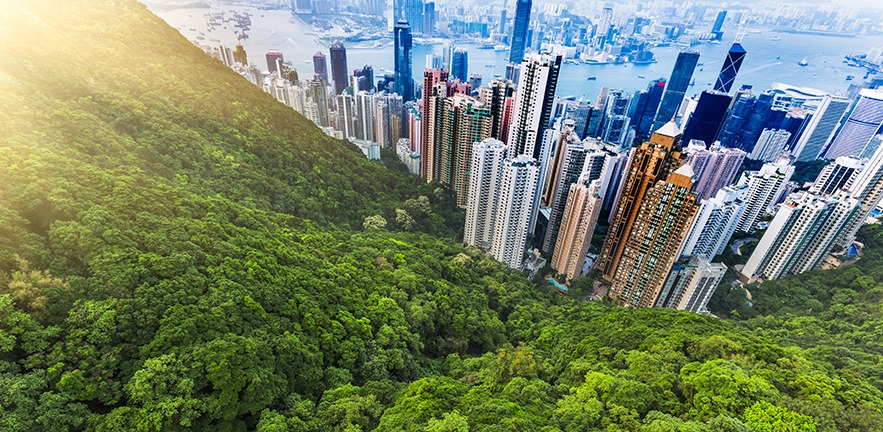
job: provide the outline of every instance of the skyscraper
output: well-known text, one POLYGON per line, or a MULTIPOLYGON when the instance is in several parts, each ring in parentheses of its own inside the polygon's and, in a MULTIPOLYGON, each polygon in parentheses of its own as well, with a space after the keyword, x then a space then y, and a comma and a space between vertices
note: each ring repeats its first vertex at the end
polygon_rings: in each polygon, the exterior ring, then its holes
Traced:
POLYGON ((764 129, 757 141, 752 151, 748 156, 749 159, 767 162, 775 161, 780 155, 784 153, 787 144, 792 134, 786 130, 776 129, 764 129))
POLYGON ((283 61, 283 54, 277 50, 274 49, 269 51, 266 55, 268 70, 271 74, 277 74, 281 72, 279 66, 283 61))
POLYGON ((744 281, 752 281, 758 278, 769 279, 777 279, 788 274, 797 274, 816 268, 842 234, 858 209, 858 200, 845 193, 822 197, 806 192, 802 192, 790 195, 784 203, 779 206, 775 216, 741 272, 740 278, 744 281))
POLYGON ((364 65, 361 70, 356 70, 352 73, 355 77, 364 78, 364 88, 361 79, 359 81, 359 89, 353 89, 356 94, 359 91, 373 91, 375 88, 373 67, 369 65, 364 65))
POLYGON ((508 131, 509 124, 504 121, 505 108, 507 101, 510 101, 516 89, 511 81, 498 80, 496 79, 490 82, 487 87, 478 88, 479 97, 491 110, 491 114, 493 119, 491 136, 499 140, 503 140, 508 131))
POLYGON ((248 65, 247 54, 244 48, 241 43, 237 43, 233 52, 233 60, 243 66, 247 67, 248 65))
POLYGON ((422 32, 425 37, 431 37, 435 34, 436 18, 435 2, 428 2, 424 4, 423 21, 423 27, 422 32))
POLYGON ((326 86, 328 82, 328 73, 326 56, 322 52, 318 52, 313 55, 314 78, 321 80, 326 86))
POLYGON ((651 127, 655 130, 674 118, 683 100, 699 58, 699 53, 694 51, 684 51, 679 53, 670 77, 666 85, 662 99, 655 117, 654 125, 651 127))
POLYGON ((857 213, 849 222, 840 239, 838 239, 838 244, 845 247, 850 245, 855 239, 856 234, 873 209, 877 207, 883 198, 883 146, 880 146, 873 155, 867 162, 862 170, 850 187, 851 196, 858 200, 859 209, 857 213))
POLYGON ((468 199, 472 148, 473 144, 490 137, 492 122, 490 109, 474 98, 460 94, 445 99, 442 124, 440 162, 440 181, 450 185, 455 194, 457 206, 466 208, 468 199))
POLYGON ((311 102, 314 103, 317 111, 315 121, 319 126, 324 127, 330 126, 328 106, 325 83, 317 78, 310 81, 309 88, 309 94, 311 102))
POLYGON ((533 204, 538 190, 537 185, 539 178, 539 164, 535 159, 526 155, 520 155, 512 159, 507 159, 503 164, 496 210, 496 218, 493 237, 490 252, 497 260, 505 263, 511 268, 520 268, 523 259, 529 228, 530 221, 537 210, 533 204))
POLYGON ((690 153, 689 161, 694 171, 694 192, 699 199, 708 199, 714 196, 721 189, 732 184, 746 155, 744 151, 737 149, 723 148, 717 142, 708 149, 690 153))
POLYGON ((592 239, 592 235, 598 219, 602 202, 599 193, 601 189, 600 180, 590 180, 589 175, 584 173, 575 183, 570 185, 569 191, 559 232, 552 257, 551 266, 569 279, 573 279, 581 275, 585 257, 592 239))
POLYGON ((775 162, 764 164, 759 171, 744 173, 738 184, 748 186, 744 199, 747 205, 737 226, 737 230, 745 232, 753 232, 756 222, 769 211, 781 195, 784 188, 794 171, 794 167, 790 165, 788 157, 783 157, 775 162))
POLYGON ((494 225, 497 219, 496 213, 499 190, 499 184, 502 174, 502 169, 506 154, 506 147, 504 143, 498 140, 490 138, 474 144, 472 151, 469 188, 464 233, 464 243, 476 246, 484 250, 490 249, 494 233, 494 225))
POLYGON ((348 78, 348 67, 347 63, 346 50, 343 43, 340 41, 335 41, 331 44, 330 51, 332 76, 333 80, 335 94, 338 95, 342 93, 349 85, 348 78))
POLYGON ((607 94, 606 110, 602 127, 601 136, 601 140, 605 142, 617 144, 624 148, 630 147, 629 134, 630 119, 628 114, 631 101, 631 94, 622 90, 610 90, 607 94))
POLYGON ((532 0, 516 0, 516 10, 513 25, 513 33, 510 48, 509 63, 521 63, 524 58, 525 50, 528 40, 528 31, 532 4, 532 0))
POLYGON ((437 138, 440 138, 440 129, 442 122, 441 116, 443 99, 447 96, 448 71, 444 70, 425 69, 424 74, 422 98, 422 116, 423 120, 422 137, 423 149, 421 153, 421 175, 429 182, 438 178, 438 172, 436 168, 436 160, 437 138))
POLYGON ((452 54, 452 63, 450 73, 451 79, 458 79, 462 82, 467 82, 468 76, 468 52, 463 48, 455 48, 452 54))
POLYGON ((695 110, 690 116, 684 128, 683 138, 686 143, 692 140, 701 140, 707 145, 713 143, 721 127, 732 99, 727 93, 704 91, 701 94, 695 110))
POLYGON ((738 223, 745 208, 744 194, 747 190, 747 186, 735 187, 728 186, 718 191, 714 198, 702 200, 700 206, 688 232, 680 251, 680 256, 699 257, 709 261, 723 252, 738 223))
POLYGON ((714 24, 712 28, 712 33, 716 40, 722 40, 723 33, 721 30, 725 20, 727 13, 728 12, 725 10, 719 12, 715 20, 714 24))
POLYGON ((821 151, 832 135, 851 102, 846 98, 826 95, 816 109, 796 144, 792 153, 800 161, 812 161, 819 157, 821 151))
POLYGON ((562 60, 560 55, 534 54, 523 60, 521 71, 521 77, 519 81, 513 116, 508 135, 509 157, 525 154, 535 158, 539 158, 540 146, 544 131, 549 125, 557 82, 562 60))
POLYGON ((834 162, 827 165, 823 168, 810 188, 809 192, 819 195, 830 195, 839 190, 849 190, 864 166, 864 161, 850 157, 840 156, 834 162))
POLYGON ((395 65, 394 69, 395 79, 395 90, 403 99, 406 102, 413 100, 413 96, 414 84, 412 74, 412 39, 408 20, 400 19, 394 27, 394 47, 395 65))
POLYGON ((732 86, 743 61, 747 53, 740 43, 736 42, 731 47, 724 62, 714 87, 714 90, 719 92, 728 93, 732 86))
MULTIPOLYGON (((611 223, 596 266, 607 280, 613 280, 622 261, 622 257, 637 222, 638 216, 648 193, 659 181, 663 181, 682 164, 684 157, 679 146, 681 134, 674 122, 669 122, 651 135, 650 140, 633 149, 634 154, 629 162, 629 167, 621 186, 616 206, 611 215, 611 223)), ((679 245, 676 245, 671 253, 676 253, 679 245)))
POLYGON ((692 171, 689 164, 685 164, 663 179, 657 180, 653 186, 648 189, 641 203, 628 236, 625 240, 616 270, 612 278, 608 296, 630 306, 649 307, 655 305, 677 256, 677 251, 685 236, 697 209, 695 196, 690 192, 692 185, 692 171))
POLYGON ((636 108, 632 119, 632 123, 636 131, 636 138, 643 140, 649 137, 649 134, 653 125, 655 116, 664 92, 666 82, 663 78, 659 78, 650 82, 646 91, 642 93, 640 101, 636 108))
POLYGON ((825 159, 834 159, 840 156, 859 156, 883 124, 883 90, 864 89, 860 93, 860 97, 837 133, 824 155, 825 159))
POLYGON ((721 263, 710 263, 706 260, 699 258, 694 258, 689 263, 676 265, 669 276, 655 306, 688 311, 696 313, 707 313, 707 304, 726 272, 727 266, 721 263))

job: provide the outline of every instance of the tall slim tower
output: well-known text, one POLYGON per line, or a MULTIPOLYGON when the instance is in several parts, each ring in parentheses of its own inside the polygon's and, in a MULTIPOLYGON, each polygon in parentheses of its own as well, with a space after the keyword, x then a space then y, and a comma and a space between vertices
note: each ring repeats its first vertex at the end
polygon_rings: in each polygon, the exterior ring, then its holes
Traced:
POLYGON ((648 137, 653 125, 655 116, 662 98, 666 83, 665 79, 661 78, 650 82, 646 91, 641 93, 640 99, 632 119, 632 123, 636 131, 636 138, 643 140, 648 137))
POLYGON ((851 102, 848 98, 826 95, 816 109, 797 142, 792 153, 796 157, 798 161, 812 161, 819 157, 821 151, 834 132, 841 118, 848 108, 851 102))
POLYGON ((840 156, 859 156, 883 124, 883 89, 877 90, 865 89, 860 92, 860 97, 848 116, 841 128, 836 134, 824 156, 827 159, 834 159, 840 156))
POLYGON ((741 149, 723 148, 716 142, 709 149, 691 153, 689 160, 694 171, 694 192, 699 199, 708 199, 714 196, 721 189, 732 184, 746 155, 741 149))
POLYGON ((638 307, 649 307, 655 305, 677 256, 677 252, 685 236, 697 209, 696 198, 690 191, 692 187, 692 171, 689 164, 685 164, 663 179, 657 180, 653 186, 647 190, 636 215, 633 226, 624 242, 618 265, 612 278, 608 296, 626 305, 638 307))
POLYGON ((464 234, 464 243, 476 246, 484 250, 490 250, 495 230, 494 225, 497 219, 496 213, 500 181, 502 177, 502 169, 506 154, 506 147, 504 143, 498 140, 489 138, 473 145, 472 153, 469 189, 464 234))
POLYGON ((504 117, 506 102, 511 99, 515 91, 515 87, 511 81, 497 80, 496 79, 489 82, 487 87, 478 88, 479 97, 486 105, 490 107, 493 120, 491 136, 502 141, 505 135, 508 131, 508 124, 504 122, 504 117))
POLYGON ((326 86, 328 82, 328 76, 327 61, 325 56, 322 52, 318 52, 313 55, 314 78, 321 80, 326 86))
POLYGON ((794 171, 794 167, 790 165, 788 157, 783 157, 773 163, 764 164, 759 171, 744 173, 738 185, 747 185, 748 189, 745 196, 746 208, 737 226, 737 230, 747 232, 754 231, 755 223, 770 210, 777 201, 794 171))
POLYGON ((855 239, 856 234, 872 210, 877 207, 883 198, 883 146, 879 146, 858 176, 853 182, 849 190, 852 196, 859 201, 859 209, 856 215, 849 222, 840 239, 838 239, 838 244, 845 247, 851 244, 855 239))
POLYGON ((561 55, 534 54, 523 60, 522 64, 513 117, 508 135, 509 156, 513 157, 524 154, 538 159, 544 130, 549 127, 557 82, 562 60, 561 55))
POLYGON ((468 50, 461 48, 455 48, 452 54, 452 64, 450 73, 451 79, 458 79, 462 82, 467 82, 468 78, 468 50))
POLYGON ((513 33, 510 48, 509 63, 521 63, 524 58, 525 50, 528 40, 528 31, 532 4, 532 0, 516 0, 516 10, 513 25, 513 33))
POLYGON ((684 128, 683 138, 685 142, 689 142, 694 139, 703 141, 707 145, 713 143, 723 123, 732 99, 727 93, 714 91, 703 91, 700 96, 695 110, 690 116, 684 128))
POLYGON ((468 199, 472 151, 473 144, 490 137, 492 121, 489 108, 484 106, 480 101, 466 95, 458 94, 448 98, 444 102, 444 108, 441 139, 441 181, 450 185, 454 191, 458 206, 463 208, 467 206, 468 199))
POLYGON ((630 147, 629 134, 630 119, 628 115, 632 99, 631 94, 622 90, 610 90, 607 95, 606 110, 602 127, 601 136, 602 141, 617 144, 624 148, 630 147))
POLYGON ((791 136, 790 132, 780 129, 763 129, 752 151, 748 156, 749 159, 767 162, 775 161, 780 155, 784 153, 787 144, 791 136))
POLYGON ((441 117, 441 102, 447 95, 448 72, 444 70, 424 69, 422 100, 422 117, 423 121, 422 136, 423 151, 421 153, 421 175, 429 182, 435 179, 438 175, 435 169, 435 153, 437 145, 437 137, 440 138, 441 117))
POLYGON ((588 174, 583 174, 578 181, 570 185, 569 192, 559 232, 552 257, 551 266, 569 279, 573 279, 581 275, 585 257, 591 242, 593 232, 596 225, 602 203, 602 199, 599 193, 601 189, 601 180, 590 180, 588 174))
POLYGON ((505 263, 511 268, 520 268, 523 259, 530 221, 537 209, 534 205, 539 177, 539 164, 535 159, 526 155, 520 155, 512 159, 508 159, 504 162, 499 187, 499 193, 496 210, 496 219, 490 252, 497 260, 505 263))
POLYGON ((274 49, 269 51, 266 55, 268 70, 271 74, 278 73, 282 73, 278 66, 283 60, 283 54, 277 50, 274 49))
POLYGON ((709 261, 718 255, 722 253, 730 238, 735 231, 737 225, 745 208, 744 194, 747 190, 747 186, 733 187, 728 186, 718 191, 716 195, 710 199, 702 200, 696 216, 691 225, 679 255, 700 257, 709 261))
POLYGON ((684 51, 679 53, 670 77, 666 85, 662 100, 659 106, 652 128, 657 129, 675 117, 680 106, 683 100, 699 58, 699 53, 695 51, 684 51))
POLYGON ((335 94, 338 95, 342 93, 349 85, 348 78, 348 67, 347 63, 346 50, 343 43, 340 41, 334 41, 331 45, 330 52, 332 76, 335 94))
POLYGON ((394 27, 394 49, 395 61, 394 72, 395 90, 403 99, 406 102, 413 100, 413 96, 414 84, 412 74, 412 38, 408 21, 400 19, 394 27))
MULTIPOLYGON (((659 181, 663 181, 683 163, 684 157, 679 146, 681 134, 675 122, 669 122, 652 134, 650 140, 633 149, 633 153, 625 179, 621 185, 616 207, 611 216, 611 223, 596 266, 607 280, 613 280, 622 261, 622 257, 633 230, 636 226, 640 210, 649 192, 659 181)), ((673 253, 676 253, 679 245, 675 245, 673 253)))
POLYGON ((714 87, 714 91, 729 93, 739 70, 747 52, 739 42, 734 42, 730 49, 724 62, 714 87))

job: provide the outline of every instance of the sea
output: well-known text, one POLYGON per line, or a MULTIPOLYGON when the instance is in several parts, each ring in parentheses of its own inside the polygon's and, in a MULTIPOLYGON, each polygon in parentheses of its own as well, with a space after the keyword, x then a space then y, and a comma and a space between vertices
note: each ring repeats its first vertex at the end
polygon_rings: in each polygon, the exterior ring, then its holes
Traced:
MULTIPOLYGON (((864 68, 850 66, 843 62, 845 55, 865 53, 874 47, 883 46, 883 35, 843 37, 775 32, 769 29, 751 29, 741 42, 747 53, 733 88, 738 89, 744 84, 752 85, 757 92, 768 89, 773 81, 799 87, 807 87, 835 94, 844 94, 850 83, 861 81, 865 74, 864 68), (806 58, 807 66, 797 64, 806 58), (855 77, 853 81, 845 79, 850 75, 855 77)), ((231 29, 216 28, 210 32, 204 14, 211 12, 247 12, 251 14, 252 26, 243 44, 250 62, 266 69, 264 54, 273 48, 283 53, 285 61, 294 66, 302 77, 313 74, 312 55, 320 51, 328 55, 328 47, 321 42, 319 33, 288 10, 260 10, 236 4, 217 3, 207 8, 178 7, 148 3, 147 7, 191 41, 203 32, 203 44, 233 47, 237 38, 231 29)), ((645 65, 625 64, 613 65, 564 64, 559 75, 556 96, 595 99, 603 87, 633 91, 646 88, 652 79, 669 78, 680 47, 659 47, 652 49, 657 62, 645 65)), ((690 48, 700 52, 699 64, 694 72, 695 84, 687 92, 696 94, 712 87, 736 32, 736 28, 724 28, 724 41, 719 44, 701 44, 690 48)), ((494 76, 504 74, 509 51, 479 49, 473 44, 457 44, 468 51, 468 72, 481 74, 485 84, 494 76)), ((394 69, 393 49, 390 43, 380 48, 347 47, 348 68, 355 70, 367 64, 373 66, 376 78, 394 69)), ((414 79, 420 83, 427 54, 441 54, 442 44, 414 45, 412 55, 414 79)))

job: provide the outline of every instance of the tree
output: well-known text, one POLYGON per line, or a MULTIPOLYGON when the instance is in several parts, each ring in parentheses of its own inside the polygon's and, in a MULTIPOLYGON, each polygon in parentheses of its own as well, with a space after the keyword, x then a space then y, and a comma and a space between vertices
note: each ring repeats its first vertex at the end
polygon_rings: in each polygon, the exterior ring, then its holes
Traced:
POLYGON ((387 225, 387 221, 380 215, 366 216, 362 225, 364 229, 368 230, 372 230, 385 229, 387 225))

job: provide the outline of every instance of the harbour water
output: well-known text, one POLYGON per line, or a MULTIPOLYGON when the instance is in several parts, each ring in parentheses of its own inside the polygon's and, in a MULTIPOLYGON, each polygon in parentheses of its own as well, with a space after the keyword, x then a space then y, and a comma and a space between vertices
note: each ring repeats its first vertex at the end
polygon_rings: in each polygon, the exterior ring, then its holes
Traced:
MULTIPOLYGON (((797 86, 814 88, 836 94, 845 92, 850 82, 846 80, 847 75, 854 75, 859 82, 865 73, 864 69, 843 64, 844 54, 863 53, 876 46, 883 46, 883 36, 861 36, 850 38, 784 33, 764 30, 747 34, 741 43, 748 52, 736 81, 734 89, 748 83, 758 90, 768 89, 773 81, 797 86), (809 64, 804 67, 797 63, 806 57, 809 64)), ((264 54, 271 49, 278 49, 303 77, 313 73, 312 56, 317 51, 328 53, 327 46, 321 45, 317 32, 285 10, 258 10, 237 5, 221 5, 210 8, 181 8, 155 7, 148 3, 151 10, 191 40, 204 33, 203 43, 211 45, 223 44, 232 47, 237 41, 231 28, 216 28, 213 32, 207 29, 204 14, 210 12, 248 11, 252 17, 251 29, 243 43, 251 62, 266 69, 264 54)), ((595 99, 603 86, 633 91, 646 88, 650 80, 670 75, 679 47, 661 47, 653 49, 657 62, 652 64, 562 65, 556 95, 595 99)), ((725 28, 724 43, 698 45, 692 48, 700 52, 700 64, 694 74, 695 84, 687 93, 698 93, 712 86, 736 32, 735 28, 725 28)), ((372 65, 377 77, 393 69, 393 47, 388 43, 380 48, 347 48, 348 67, 355 70, 366 64, 372 65)), ((508 51, 481 50, 471 44, 464 44, 469 56, 469 72, 482 74, 485 84, 492 76, 504 74, 508 51)), ((427 53, 441 54, 442 45, 414 45, 412 57, 414 78, 420 82, 427 53)))

